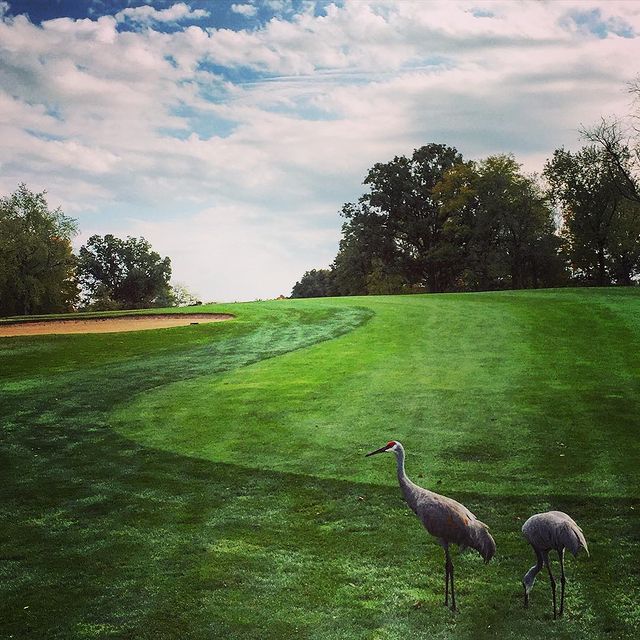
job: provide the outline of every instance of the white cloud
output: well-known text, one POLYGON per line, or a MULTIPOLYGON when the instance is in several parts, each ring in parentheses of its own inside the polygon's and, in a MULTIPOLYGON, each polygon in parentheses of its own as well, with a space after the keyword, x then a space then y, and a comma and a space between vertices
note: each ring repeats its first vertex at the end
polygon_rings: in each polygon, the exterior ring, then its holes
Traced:
POLYGON ((83 232, 143 235, 173 260, 175 276, 209 299, 242 299, 287 293, 305 269, 327 266, 336 253, 341 221, 337 214, 343 202, 359 197, 367 168, 432 141, 450 143, 472 158, 511 150, 529 170, 538 169, 556 146, 579 144, 577 128, 610 113, 625 114, 629 102, 624 83, 637 75, 638 40, 617 34, 640 33, 640 6, 634 3, 556 2, 429 3, 375 1, 329 5, 324 16, 307 9, 288 20, 276 17, 258 29, 235 31, 191 25, 161 32, 152 24, 202 18, 184 2, 160 11, 148 5, 92 20, 55 19, 36 26, 23 16, 0 19, 0 192, 9 193, 22 180, 35 189, 48 189, 51 203, 78 217, 83 232), (602 38, 568 20, 579 10, 609 26, 602 38), (121 20, 134 20, 145 28, 137 32, 117 29, 121 20))
POLYGON ((238 14, 242 15, 246 17, 254 17, 257 13, 257 7, 251 4, 231 4, 231 11, 238 14))
POLYGON ((197 20, 210 15, 208 11, 200 9, 191 9, 184 1, 173 5, 165 9, 156 9, 152 6, 146 5, 135 7, 128 7, 115 14, 115 18, 119 22, 129 21, 146 25, 156 22, 174 23, 186 20, 197 20))

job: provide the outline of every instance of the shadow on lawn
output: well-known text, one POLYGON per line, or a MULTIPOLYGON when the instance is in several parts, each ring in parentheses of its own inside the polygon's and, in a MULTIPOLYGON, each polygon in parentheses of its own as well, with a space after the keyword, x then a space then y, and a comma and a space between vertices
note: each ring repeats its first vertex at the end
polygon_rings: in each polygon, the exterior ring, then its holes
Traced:
MULTIPOLYGON (((372 631, 393 610, 404 619, 416 601, 415 589, 422 589, 434 609, 441 599, 441 552, 405 507, 396 488, 333 480, 322 480, 304 475, 246 469, 236 465, 218 464, 145 448, 105 428, 85 430, 49 427, 39 443, 31 436, 31 459, 24 457, 3 502, 7 525, 3 531, 3 634, 41 638, 112 637, 124 638, 225 637, 304 637, 310 625, 342 625, 347 636, 350 628, 372 631), (350 604, 342 600, 343 589, 355 591, 350 604), (336 624, 331 611, 349 620, 336 624)), ((615 603, 624 601, 630 578, 637 579, 638 501, 555 495, 552 506, 572 513, 585 527, 593 558, 569 569, 583 578, 570 586, 568 598, 592 609, 596 618, 579 622, 621 638, 632 628, 615 603)), ((473 553, 456 558, 462 601, 461 625, 476 626, 477 613, 496 624, 520 613, 519 579, 533 562, 533 555, 520 536, 518 515, 549 507, 550 496, 488 497, 476 494, 455 495, 490 524, 499 547, 495 562, 485 568, 473 553)), ((536 591, 537 616, 548 614, 548 586, 539 584, 536 591)), ((408 628, 426 621, 412 615, 408 628)))

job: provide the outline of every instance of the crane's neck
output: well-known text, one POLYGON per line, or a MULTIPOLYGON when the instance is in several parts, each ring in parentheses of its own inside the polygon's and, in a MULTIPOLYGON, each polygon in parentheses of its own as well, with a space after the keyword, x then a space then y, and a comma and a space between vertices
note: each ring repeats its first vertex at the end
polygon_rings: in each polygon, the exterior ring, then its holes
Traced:
POLYGON ((417 501, 420 488, 411 481, 406 474, 404 465, 405 453, 403 448, 399 447, 395 452, 397 465, 397 474, 400 487, 406 501, 410 507, 415 511, 417 507, 417 501))
POLYGON ((404 448, 400 447, 395 452, 397 464, 397 474, 399 483, 402 488, 408 487, 412 484, 408 477, 406 473, 404 464, 405 458, 405 453, 404 448))

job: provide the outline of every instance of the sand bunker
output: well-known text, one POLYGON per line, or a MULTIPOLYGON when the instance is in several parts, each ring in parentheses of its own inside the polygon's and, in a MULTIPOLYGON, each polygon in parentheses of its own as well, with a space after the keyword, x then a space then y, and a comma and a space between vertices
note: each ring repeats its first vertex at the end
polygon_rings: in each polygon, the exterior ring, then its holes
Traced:
POLYGON ((151 315, 123 316, 117 317, 77 319, 42 321, 28 321, 9 324, 0 324, 0 337, 51 334, 98 333, 124 332, 155 329, 223 321, 235 317, 229 314, 170 314, 160 315, 151 315))

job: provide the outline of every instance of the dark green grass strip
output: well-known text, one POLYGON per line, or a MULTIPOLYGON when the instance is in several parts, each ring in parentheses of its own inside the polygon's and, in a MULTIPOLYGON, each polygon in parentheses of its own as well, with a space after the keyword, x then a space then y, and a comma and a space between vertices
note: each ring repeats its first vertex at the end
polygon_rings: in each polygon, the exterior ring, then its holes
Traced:
MULTIPOLYGON (((615 588, 587 562, 567 562, 570 587, 566 621, 552 626, 549 620, 549 594, 544 579, 538 584, 530 611, 523 613, 513 559, 532 561, 513 525, 517 513, 536 507, 545 496, 495 500, 488 515, 499 535, 500 555, 489 567, 469 553, 456 558, 461 614, 452 617, 441 605, 441 561, 394 489, 341 481, 320 481, 293 474, 253 471, 142 449, 105 432, 64 452, 73 459, 81 446, 94 453, 71 477, 61 477, 51 467, 41 475, 49 490, 37 500, 27 488, 16 495, 18 502, 7 525, 12 542, 4 547, 4 567, 23 567, 4 576, 5 606, 4 631, 17 637, 68 638, 108 637, 127 638, 262 638, 479 637, 603 637, 622 637, 631 630, 621 613, 634 611, 631 598, 615 603, 609 596, 633 588, 633 576, 621 575, 615 588)), ((631 501, 580 499, 558 496, 561 505, 594 528, 609 529, 609 521, 631 505, 631 501)), ((624 519, 613 541, 610 535, 590 537, 599 554, 596 562, 617 566, 617 554, 627 554, 637 532, 624 519)), ((458 496, 475 509, 488 509, 483 495, 465 494, 458 496)))

